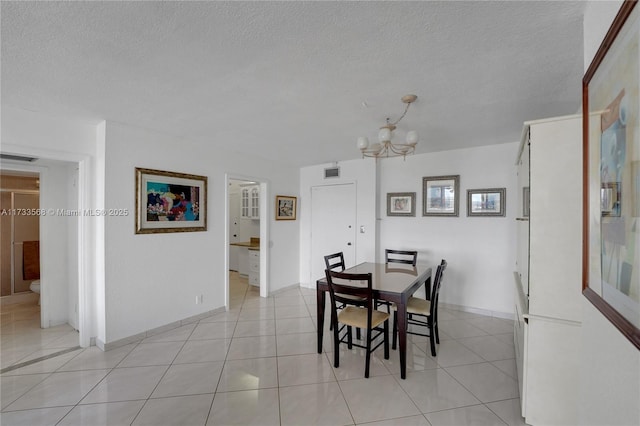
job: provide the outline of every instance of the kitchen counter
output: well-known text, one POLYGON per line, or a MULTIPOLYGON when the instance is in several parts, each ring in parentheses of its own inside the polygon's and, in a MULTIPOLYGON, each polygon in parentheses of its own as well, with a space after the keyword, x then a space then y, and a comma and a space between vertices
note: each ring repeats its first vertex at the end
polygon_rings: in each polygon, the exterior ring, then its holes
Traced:
POLYGON ((245 242, 231 243, 229 244, 233 246, 244 247, 255 250, 259 250, 260 246, 260 240, 259 238, 251 237, 249 242, 245 242))

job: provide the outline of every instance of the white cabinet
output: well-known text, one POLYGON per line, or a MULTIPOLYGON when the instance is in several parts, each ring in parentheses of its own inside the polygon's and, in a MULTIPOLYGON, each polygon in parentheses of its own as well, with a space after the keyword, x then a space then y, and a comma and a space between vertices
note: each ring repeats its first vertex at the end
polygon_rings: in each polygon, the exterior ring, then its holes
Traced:
POLYGON ((518 159, 518 248, 516 270, 514 274, 516 288, 514 338, 523 417, 528 424, 578 424, 579 373, 581 312, 582 182, 582 116, 570 116, 525 123, 518 159))
POLYGON ((258 185, 244 186, 241 191, 241 204, 240 209, 241 213, 241 217, 247 219, 260 219, 260 214, 259 207, 260 189, 258 185))
POLYGON ((249 276, 248 281, 250 285, 256 286, 260 286, 260 250, 248 249, 249 257, 249 276))

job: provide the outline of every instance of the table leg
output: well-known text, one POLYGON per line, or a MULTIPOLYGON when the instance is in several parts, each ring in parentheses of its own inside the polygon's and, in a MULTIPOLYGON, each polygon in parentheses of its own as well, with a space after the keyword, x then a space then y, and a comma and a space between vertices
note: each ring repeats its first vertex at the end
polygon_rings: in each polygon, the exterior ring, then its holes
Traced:
POLYGON ((401 379, 406 379, 406 363, 407 325, 407 318, 406 305, 398 303, 396 304, 397 312, 398 333, 399 341, 399 347, 400 365, 401 379))
POLYGON ((317 290, 317 349, 318 353, 322 354, 323 334, 324 323, 325 303, 325 291, 318 289, 317 290))

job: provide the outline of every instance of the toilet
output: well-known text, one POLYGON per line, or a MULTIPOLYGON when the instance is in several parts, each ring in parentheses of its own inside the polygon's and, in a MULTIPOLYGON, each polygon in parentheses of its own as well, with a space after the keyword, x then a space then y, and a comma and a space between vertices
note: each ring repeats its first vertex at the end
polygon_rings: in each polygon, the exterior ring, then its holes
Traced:
MULTIPOLYGON (((40 281, 39 279, 31 282, 30 286, 30 290, 35 293, 40 294, 40 281)), ((38 299, 38 305, 40 305, 40 296, 38 299)))

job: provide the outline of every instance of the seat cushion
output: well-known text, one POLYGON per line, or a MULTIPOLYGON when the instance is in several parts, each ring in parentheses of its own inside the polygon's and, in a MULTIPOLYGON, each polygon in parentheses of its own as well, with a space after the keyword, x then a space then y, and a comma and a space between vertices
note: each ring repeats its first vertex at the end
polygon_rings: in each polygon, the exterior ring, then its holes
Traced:
POLYGON ((425 299, 414 297, 410 297, 407 306, 407 313, 423 315, 424 316, 430 316, 430 301, 425 299))
MULTIPOLYGON (((338 313, 338 321, 341 323, 359 328, 367 329, 367 309, 358 307, 348 306, 338 313)), ((372 327, 376 327, 389 318, 389 314, 385 312, 373 310, 372 313, 372 327)))

